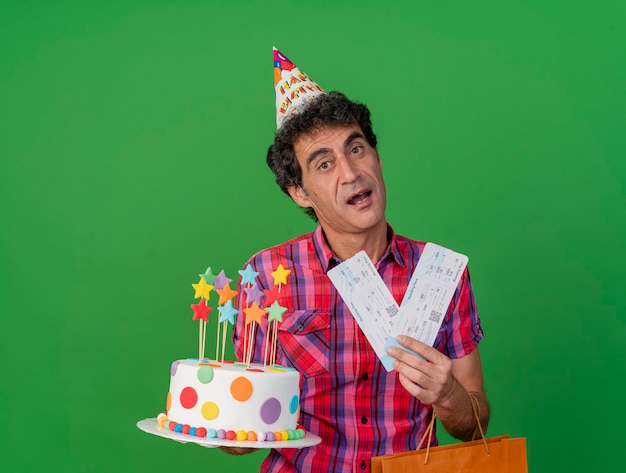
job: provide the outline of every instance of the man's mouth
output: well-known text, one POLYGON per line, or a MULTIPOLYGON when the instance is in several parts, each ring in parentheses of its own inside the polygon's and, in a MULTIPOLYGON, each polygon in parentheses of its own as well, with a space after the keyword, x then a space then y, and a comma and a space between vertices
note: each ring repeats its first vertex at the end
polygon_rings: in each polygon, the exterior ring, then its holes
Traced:
POLYGON ((369 198, 371 194, 370 190, 362 192, 356 194, 349 199, 347 203, 350 205, 357 205, 365 201, 369 198))

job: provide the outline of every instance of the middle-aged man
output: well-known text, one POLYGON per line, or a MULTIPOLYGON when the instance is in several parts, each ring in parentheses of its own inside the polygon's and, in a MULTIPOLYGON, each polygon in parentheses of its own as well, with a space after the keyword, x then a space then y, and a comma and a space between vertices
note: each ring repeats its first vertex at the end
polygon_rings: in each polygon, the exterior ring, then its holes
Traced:
MULTIPOLYGON (((301 449, 288 448, 272 449, 260 471, 281 472, 308 471, 369 471, 371 456, 407 451, 416 448, 434 413, 449 433, 462 440, 472 439, 478 429, 470 395, 476 399, 482 428, 486 430, 490 414, 484 387, 478 344, 483 337, 468 271, 464 271, 432 347, 407 337, 398 337, 398 343, 409 350, 393 347, 388 350, 394 359, 394 371, 387 372, 327 275, 329 270, 362 250, 366 252, 399 305, 426 243, 396 235, 385 218, 386 192, 382 171, 383 163, 379 155, 368 108, 336 92, 324 92, 275 49, 288 74, 311 87, 300 89, 295 99, 301 99, 295 110, 286 114, 279 109, 279 127, 266 158, 281 189, 319 223, 315 230, 258 253, 247 262, 259 273, 258 284, 264 291, 274 287, 271 272, 280 264, 290 269, 290 283, 283 288, 279 301, 287 310, 278 330, 277 362, 301 372, 300 424, 307 430, 323 438, 321 444, 301 449)), ((269 332, 266 321, 260 325, 252 344, 252 361, 263 363, 264 341, 269 332)), ((244 318, 240 317, 234 330, 234 346, 239 359, 243 359, 244 318)), ((246 453, 249 449, 227 448, 228 453, 246 453)), ((282 85, 290 106, 296 101, 282 85)), ((245 309, 245 297, 239 297, 239 310, 245 309)))

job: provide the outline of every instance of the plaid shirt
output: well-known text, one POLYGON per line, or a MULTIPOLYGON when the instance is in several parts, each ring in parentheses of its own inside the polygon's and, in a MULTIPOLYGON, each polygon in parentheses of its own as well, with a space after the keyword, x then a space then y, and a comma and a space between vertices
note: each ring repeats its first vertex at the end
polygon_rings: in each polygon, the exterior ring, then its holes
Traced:
MULTIPOLYGON (((282 472, 309 471, 329 472, 369 471, 372 456, 415 449, 432 416, 432 408, 412 397, 400 384, 395 371, 388 373, 382 365, 353 317, 325 273, 340 262, 333 254, 327 243, 322 229, 318 225, 317 230, 256 254, 249 262, 258 274, 257 283, 263 291, 272 289, 274 280, 271 274, 280 264, 291 271, 286 284, 280 288, 278 302, 287 309, 278 328, 277 363, 297 369, 301 374, 300 423, 306 430, 322 437, 322 444, 308 448, 271 450, 260 471, 282 472)), ((469 275, 466 271, 460 281, 434 345, 439 350, 451 358, 463 357, 476 347, 483 335, 475 303, 469 275)), ((390 244, 382 259, 376 266, 386 285, 400 304, 425 243, 411 240, 394 234, 389 226, 390 244)), ((256 332, 252 360, 261 363, 266 359, 268 322, 265 316, 256 332)), ((244 334, 245 317, 239 316, 233 334, 235 350, 238 359, 244 359, 244 334)), ((246 305, 245 291, 241 290, 238 306, 241 315, 246 305)), ((262 299, 261 308, 269 305, 270 301, 262 299)))

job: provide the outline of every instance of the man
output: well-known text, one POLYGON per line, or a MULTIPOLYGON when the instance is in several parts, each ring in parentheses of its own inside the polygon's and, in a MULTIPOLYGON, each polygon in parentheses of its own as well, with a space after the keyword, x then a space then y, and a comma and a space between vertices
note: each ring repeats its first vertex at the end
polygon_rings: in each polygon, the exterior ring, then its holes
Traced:
MULTIPOLYGON (((300 422, 306 430, 322 437, 322 443, 309 448, 272 450, 260 470, 276 472, 311 471, 369 471, 372 456, 415 449, 434 413, 451 435, 463 440, 471 439, 478 429, 468 392, 477 399, 482 428, 487 429, 489 408, 483 385, 482 369, 477 346, 483 335, 467 270, 460 281, 433 348, 408 337, 399 338, 399 343, 411 351, 390 347, 389 354, 396 359, 393 372, 386 371, 327 275, 328 270, 363 249, 370 258, 399 305, 425 243, 397 236, 385 219, 386 193, 376 138, 371 126, 369 109, 337 92, 317 94, 298 107, 297 113, 283 121, 268 152, 267 161, 281 189, 320 223, 315 231, 258 253, 248 262, 259 273, 258 286, 269 291, 273 286, 271 272, 280 264, 290 269, 290 283, 284 286, 278 302, 287 309, 283 322, 278 326, 277 363, 297 369, 302 375, 300 422)), ((266 321, 258 330, 252 342, 252 360, 262 363, 269 330, 266 321)), ((237 357, 244 360, 245 321, 240 317, 233 334, 237 357)), ((245 297, 240 297, 240 313, 246 307, 245 297)), ((246 449, 225 449, 231 453, 245 453, 246 449)))

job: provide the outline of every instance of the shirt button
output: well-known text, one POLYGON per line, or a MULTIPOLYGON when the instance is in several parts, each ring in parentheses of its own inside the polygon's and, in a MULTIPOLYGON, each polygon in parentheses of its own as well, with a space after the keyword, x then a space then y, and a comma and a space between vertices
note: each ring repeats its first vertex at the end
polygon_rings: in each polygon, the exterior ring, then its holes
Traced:
POLYGON ((297 329, 297 330, 301 332, 302 331, 303 331, 305 327, 304 324, 300 324, 297 329))
POLYGON ((362 424, 367 424, 368 420, 367 417, 363 416, 362 416, 361 420, 362 424))
POLYGON ((362 461, 360 465, 360 467, 363 471, 364 470, 367 468, 367 463, 364 461, 362 461))
POLYGON ((367 381, 368 379, 369 378, 367 373, 366 373, 362 375, 361 378, 362 381, 367 381))

